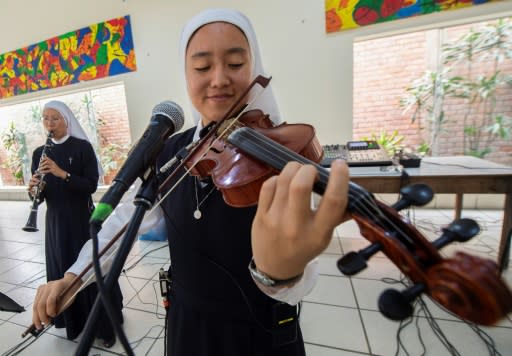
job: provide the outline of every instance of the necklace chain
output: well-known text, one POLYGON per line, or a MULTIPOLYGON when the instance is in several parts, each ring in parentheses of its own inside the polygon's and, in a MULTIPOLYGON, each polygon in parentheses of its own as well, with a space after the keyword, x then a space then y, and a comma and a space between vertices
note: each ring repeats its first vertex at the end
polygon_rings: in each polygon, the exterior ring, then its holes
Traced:
POLYGON ((216 188, 215 186, 209 191, 203 199, 199 202, 198 195, 197 181, 197 177, 194 177, 195 199, 196 197, 196 209, 193 214, 194 218, 197 220, 201 219, 202 215, 202 213, 199 208, 205 201, 213 192, 216 188))

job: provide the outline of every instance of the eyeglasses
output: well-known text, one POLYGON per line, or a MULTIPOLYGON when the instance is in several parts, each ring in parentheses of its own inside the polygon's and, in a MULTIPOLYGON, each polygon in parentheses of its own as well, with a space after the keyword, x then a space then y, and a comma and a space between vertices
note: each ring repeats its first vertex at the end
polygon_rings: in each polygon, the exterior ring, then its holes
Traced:
POLYGON ((42 119, 43 121, 48 122, 57 122, 61 120, 63 120, 63 118, 56 116, 43 116, 42 119))

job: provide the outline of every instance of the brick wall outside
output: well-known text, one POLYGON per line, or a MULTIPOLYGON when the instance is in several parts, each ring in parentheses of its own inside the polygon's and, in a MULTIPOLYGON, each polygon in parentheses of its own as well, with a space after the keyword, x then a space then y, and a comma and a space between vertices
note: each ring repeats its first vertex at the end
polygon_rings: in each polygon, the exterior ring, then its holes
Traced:
MULTIPOLYGON (((445 42, 458 38, 469 30, 474 24, 444 30, 430 30, 354 43, 354 69, 353 138, 357 139, 384 131, 388 133, 397 130, 399 135, 405 136, 404 145, 415 147, 420 143, 425 132, 419 133, 417 124, 411 124, 410 113, 403 115, 403 110, 399 105, 400 97, 405 94, 405 89, 414 80, 421 77, 426 70, 435 70, 440 54, 438 43, 442 37, 445 42)), ((467 106, 463 99, 450 99, 445 102, 444 108, 447 121, 444 127, 445 131, 440 135, 439 156, 463 155, 463 137, 464 117, 467 112, 467 106)), ((512 140, 495 140, 492 144, 492 153, 484 157, 495 162, 512 165, 512 140)), ((499 91, 496 104, 496 112, 501 112, 512 118, 512 86, 499 91)), ((492 68, 492 62, 481 62, 474 66, 473 73, 487 74, 492 68)), ((507 60, 500 64, 501 72, 512 75, 512 60, 507 60)), ((476 113, 470 113, 469 119, 474 118, 476 113)))
MULTIPOLYGON (((112 87, 108 87, 95 90, 92 93, 94 108, 97 118, 101 123, 98 127, 99 140, 102 147, 108 144, 117 144, 125 149, 120 153, 126 153, 130 146, 131 140, 124 88, 124 86, 119 85, 112 87)), ((104 177, 104 184, 110 184, 118 169, 117 168, 104 177)), ((117 157, 117 166, 119 169, 124 161, 122 157, 117 157)))

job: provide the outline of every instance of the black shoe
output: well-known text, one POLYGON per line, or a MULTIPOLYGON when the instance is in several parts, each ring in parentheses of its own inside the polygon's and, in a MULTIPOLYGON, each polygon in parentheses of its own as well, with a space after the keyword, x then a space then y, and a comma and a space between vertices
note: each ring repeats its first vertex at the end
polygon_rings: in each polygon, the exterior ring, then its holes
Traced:
POLYGON ((107 348, 111 348, 116 342, 116 338, 115 335, 108 339, 103 340, 103 346, 107 348))

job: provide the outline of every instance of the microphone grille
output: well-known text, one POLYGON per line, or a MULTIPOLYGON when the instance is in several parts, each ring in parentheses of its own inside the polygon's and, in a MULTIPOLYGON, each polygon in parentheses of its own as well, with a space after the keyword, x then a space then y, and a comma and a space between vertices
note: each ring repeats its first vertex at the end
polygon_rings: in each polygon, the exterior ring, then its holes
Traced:
POLYGON ((176 103, 170 100, 166 100, 158 104, 154 107, 152 113, 152 117, 158 114, 163 115, 169 118, 173 122, 174 126, 175 132, 180 131, 184 124, 184 114, 182 108, 176 103))

